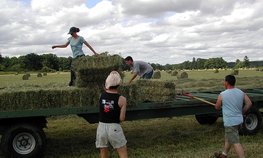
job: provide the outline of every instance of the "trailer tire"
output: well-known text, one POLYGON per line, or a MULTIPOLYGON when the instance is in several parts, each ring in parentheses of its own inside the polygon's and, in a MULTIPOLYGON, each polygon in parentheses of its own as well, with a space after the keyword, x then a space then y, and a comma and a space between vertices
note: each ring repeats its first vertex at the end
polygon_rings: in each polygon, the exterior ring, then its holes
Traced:
POLYGON ((240 129, 239 132, 242 135, 252 135, 256 134, 259 130, 261 126, 262 120, 261 114, 260 112, 257 108, 253 107, 251 107, 248 112, 244 115, 244 120, 243 124, 242 124, 240 129))
POLYGON ((210 125, 214 124, 217 120, 219 116, 215 114, 214 115, 212 114, 203 114, 199 115, 195 115, 195 117, 199 124, 204 125, 210 125))
POLYGON ((3 152, 7 157, 18 158, 30 158, 41 157, 42 153, 44 150, 46 142, 46 139, 45 134, 42 128, 39 128, 33 125, 25 124, 19 124, 11 127, 4 133, 1 139, 1 148, 3 152))

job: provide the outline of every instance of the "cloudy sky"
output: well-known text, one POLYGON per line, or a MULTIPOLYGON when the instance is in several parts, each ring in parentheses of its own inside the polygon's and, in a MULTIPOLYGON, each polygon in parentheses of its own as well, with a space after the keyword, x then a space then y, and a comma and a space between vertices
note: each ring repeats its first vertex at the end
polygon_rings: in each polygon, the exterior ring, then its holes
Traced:
MULTIPOLYGON (((79 35, 83 36, 86 40, 98 53, 107 51, 111 54, 119 53, 124 57, 130 55, 136 60, 143 60, 151 63, 168 64, 180 63, 187 60, 191 61, 193 57, 198 58, 203 58, 222 57, 227 61, 243 60, 244 56, 248 56, 250 60, 263 60, 263 0, 0 0, 0 53, 4 56, 18 56, 30 53, 44 54, 45 53, 53 53, 59 56, 72 56, 70 46, 64 49, 56 49, 52 50, 51 46, 57 44, 65 44, 69 35, 67 34, 71 26, 75 26, 80 28, 79 35)), ((84 51, 88 56, 93 54, 88 48, 84 46, 84 51)))

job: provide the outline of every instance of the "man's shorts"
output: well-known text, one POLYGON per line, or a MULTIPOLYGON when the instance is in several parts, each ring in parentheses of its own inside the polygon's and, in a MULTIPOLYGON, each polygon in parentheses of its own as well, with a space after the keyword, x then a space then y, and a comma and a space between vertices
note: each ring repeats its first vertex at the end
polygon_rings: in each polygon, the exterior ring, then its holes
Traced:
POLYGON ((99 122, 99 124, 97 128, 96 141, 96 148, 102 148, 109 147, 109 143, 111 144, 114 149, 120 148, 126 145, 127 141, 124 135, 121 125, 116 123, 105 123, 99 122))
POLYGON ((239 129, 240 125, 235 125, 237 126, 233 126, 225 127, 225 137, 228 141, 230 144, 235 144, 240 143, 239 136, 239 129))

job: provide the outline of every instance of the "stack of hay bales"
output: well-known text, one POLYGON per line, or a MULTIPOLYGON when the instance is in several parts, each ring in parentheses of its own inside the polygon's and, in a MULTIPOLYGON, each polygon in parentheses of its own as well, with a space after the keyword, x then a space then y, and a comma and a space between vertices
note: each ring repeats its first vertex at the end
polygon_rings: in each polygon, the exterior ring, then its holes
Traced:
POLYGON ((74 61, 73 62, 72 66, 74 70, 77 74, 77 79, 76 83, 77 87, 93 87, 94 85, 98 85, 102 87, 102 85, 104 85, 105 80, 110 72, 114 70, 119 71, 120 68, 123 63, 123 58, 118 55, 112 55, 114 56, 106 55, 100 55, 99 57, 91 56, 87 56, 79 58, 74 61))
MULTIPOLYGON (((98 57, 88 56, 77 59, 73 63, 73 67, 77 74, 77 87, 51 87, 27 89, 23 90, 22 89, 13 91, 7 90, 0 90, 0 111, 26 110, 71 107, 99 106, 99 97, 103 89, 105 80, 111 71, 115 70, 119 71, 122 66, 124 60, 118 55, 108 56, 110 55, 101 55, 98 57)), ((162 102, 174 99, 176 94, 175 87, 175 83, 163 81, 152 79, 154 80, 138 80, 133 84, 126 86, 119 86, 120 94, 126 97, 128 102, 128 107, 133 107, 138 105, 138 103, 149 101, 154 102, 162 102)))

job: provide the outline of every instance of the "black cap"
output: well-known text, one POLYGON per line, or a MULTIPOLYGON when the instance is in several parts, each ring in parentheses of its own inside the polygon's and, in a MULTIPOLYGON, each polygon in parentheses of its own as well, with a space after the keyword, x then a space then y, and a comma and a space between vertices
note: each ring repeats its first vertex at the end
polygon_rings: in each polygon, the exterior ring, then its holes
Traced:
POLYGON ((75 27, 71 27, 68 33, 69 34, 71 34, 75 32, 79 32, 80 31, 79 28, 75 27))

